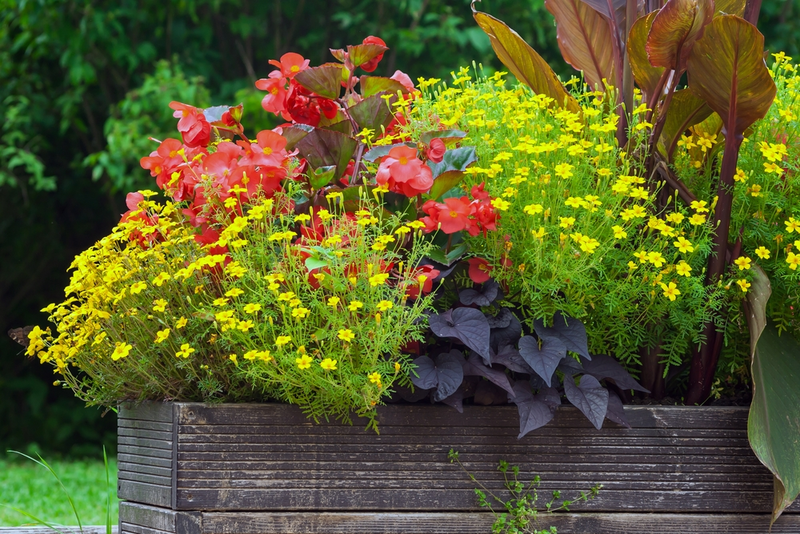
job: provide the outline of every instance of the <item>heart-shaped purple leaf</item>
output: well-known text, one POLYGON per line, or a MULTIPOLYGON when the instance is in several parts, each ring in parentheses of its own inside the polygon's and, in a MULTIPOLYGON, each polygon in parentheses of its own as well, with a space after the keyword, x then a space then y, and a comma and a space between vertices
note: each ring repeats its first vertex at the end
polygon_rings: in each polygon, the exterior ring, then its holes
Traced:
POLYGON ((552 377, 559 363, 567 355, 567 348, 559 339, 554 337, 543 339, 541 349, 538 340, 532 336, 523 336, 519 343, 519 352, 522 357, 539 376, 543 379, 547 386, 550 386, 552 377))
POLYGON ((459 296, 461 303, 467 306, 473 305, 482 306, 489 306, 496 300, 504 298, 502 292, 498 283, 491 279, 480 285, 478 289, 465 289, 459 292, 459 296))
POLYGON ((601 386, 597 379, 589 375, 583 375, 581 379, 580 385, 575 385, 574 380, 568 377, 564 380, 565 392, 568 400, 583 413, 598 430, 602 427, 602 423, 606 415, 609 400, 609 392, 601 386))
POLYGON ((464 307, 449 310, 441 314, 432 314, 429 318, 429 326, 435 335, 442 338, 455 338, 486 359, 490 357, 490 328, 486 317, 480 310, 464 307))
POLYGON ((541 400, 537 400, 532 393, 529 381, 516 381, 513 387, 516 397, 508 399, 517 404, 520 421, 520 432, 518 439, 530 432, 545 425, 554 418, 554 412, 547 403, 541 400))
POLYGON ((497 405, 506 404, 510 395, 503 389, 488 381, 480 381, 477 386, 474 397, 474 403, 481 405, 497 405))
POLYGON ((606 414, 606 418, 627 428, 630 429, 631 427, 626 418, 624 412, 624 408, 622 402, 617 394, 613 392, 609 392, 608 405, 606 414))
POLYGON ((463 366, 465 361, 460 351, 454 350, 449 353, 438 355, 435 360, 435 364, 438 381, 437 389, 432 398, 435 401, 441 401, 455 393, 457 389, 461 386, 464 376, 463 366))
POLYGON ((479 356, 475 355, 471 355, 464 365, 464 374, 467 376, 481 376, 486 378, 491 382, 502 388, 513 396, 514 392, 512 387, 505 372, 487 367, 479 356))
POLYGON ((503 365, 510 370, 519 373, 530 374, 534 374, 534 372, 522 357, 517 349, 509 345, 505 345, 496 353, 491 357, 491 362, 503 365))
POLYGON ((623 390, 632 389, 646 393, 650 392, 638 383, 614 358, 606 355, 594 355, 593 360, 582 360, 582 365, 585 373, 593 376, 598 379, 612 379, 617 386, 623 390))
POLYGON ((450 406, 456 409, 459 413, 463 413, 463 408, 464 390, 463 386, 457 389, 454 393, 447 397, 441 400, 441 402, 450 406))
POLYGON ((561 396, 555 388, 549 387, 541 388, 537 394, 535 395, 535 399, 543 402, 554 410, 561 405, 561 396))
POLYGON ((491 346, 497 351, 505 345, 516 345, 522 336, 522 328, 520 322, 512 313, 509 324, 504 327, 492 327, 490 338, 491 346))
POLYGON ((412 383, 417 387, 426 390, 435 388, 438 384, 438 377, 436 371, 436 367, 432 359, 427 356, 420 356, 414 360, 416 376, 412 374, 411 379, 412 383))
POLYGON ((580 320, 566 316, 559 311, 554 317, 552 327, 545 327, 543 321, 535 320, 534 329, 537 335, 541 338, 558 338, 566 346, 567 350, 574 352, 590 360, 586 330, 583 324, 580 320))
POLYGON ((584 370, 580 363, 576 359, 569 355, 566 355, 559 363, 557 369, 563 373, 568 376, 572 376, 583 373, 584 370))
POLYGON ((503 307, 498 311, 497 315, 492 316, 487 314, 487 320, 489 324, 491 329, 501 329, 506 328, 512 323, 513 313, 509 308, 503 307))

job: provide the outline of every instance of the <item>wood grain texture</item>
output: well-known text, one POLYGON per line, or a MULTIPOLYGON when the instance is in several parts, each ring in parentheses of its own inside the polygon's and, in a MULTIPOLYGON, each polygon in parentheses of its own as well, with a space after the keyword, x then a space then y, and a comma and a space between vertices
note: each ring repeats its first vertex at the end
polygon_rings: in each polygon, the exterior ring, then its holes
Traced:
MULTIPOLYGON (((772 477, 753 455, 746 436, 747 408, 625 407, 632 430, 608 422, 599 432, 575 408, 560 408, 553 422, 518 441, 519 424, 516 408, 467 406, 462 415, 445 406, 393 405, 379 408, 380 434, 335 422, 310 423, 296 406, 277 404, 206 405, 197 403, 145 404, 120 410, 120 497, 133 501, 181 510, 211 511, 402 512, 479 512, 473 485, 465 473, 446 459, 449 449, 456 449, 468 470, 490 489, 503 492, 502 476, 496 470, 500 458, 519 466, 525 481, 538 474, 542 479, 541 492, 559 490, 568 496, 597 484, 604 484, 598 497, 580 508, 595 512, 768 513, 772 505, 772 477)), ((800 512, 797 502, 787 512, 800 512)))
POLYGON ((176 518, 177 512, 168 509, 128 502, 121 502, 119 506, 119 512, 120 534, 177 534, 176 527, 176 518))

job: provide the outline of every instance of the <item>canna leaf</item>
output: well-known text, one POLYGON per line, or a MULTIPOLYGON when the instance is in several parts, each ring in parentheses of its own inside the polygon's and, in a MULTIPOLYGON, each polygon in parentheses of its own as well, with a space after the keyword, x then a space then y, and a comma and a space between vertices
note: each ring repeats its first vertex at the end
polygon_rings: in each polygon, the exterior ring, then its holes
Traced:
POLYGON ((611 83, 615 80, 614 53, 611 44, 614 37, 609 21, 592 8, 580 0, 545 0, 545 7, 556 19, 559 48, 565 61, 583 73, 591 88, 604 88, 604 78, 611 83))
POLYGON ((536 51, 532 48, 513 30, 501 21, 487 14, 473 10, 473 16, 480 28, 488 35, 493 49, 500 60, 517 78, 520 82, 526 84, 536 93, 552 98, 557 106, 564 108, 575 113, 579 113, 581 108, 576 99, 568 93, 552 69, 536 51))
POLYGON ((322 97, 334 100, 338 98, 341 90, 342 72, 342 65, 328 64, 321 66, 308 68, 296 74, 294 78, 300 85, 322 97))
POLYGON ((722 14, 728 14, 743 17, 746 5, 746 0, 715 0, 715 16, 722 14))
POLYGON ((675 92, 671 101, 662 132, 660 140, 664 152, 670 160, 679 139, 689 128, 706 120, 713 112, 706 102, 688 89, 682 89, 675 92))
POLYGON ((765 116, 776 94, 776 87, 765 64, 763 57, 764 37, 752 24, 736 16, 723 15, 716 18, 707 27, 702 38, 695 43, 688 61, 688 80, 690 89, 707 102, 710 107, 721 116, 727 135, 741 135, 751 124, 765 116))
POLYGON ((678 70, 684 69, 690 53, 696 41, 702 37, 705 27, 711 22, 714 11, 714 0, 669 0, 654 18, 647 40, 646 47, 648 57, 651 65, 678 70))
POLYGON ((796 387, 800 376, 800 342, 785 333, 779 336, 775 327, 770 324, 764 330, 757 342, 757 349, 751 361, 751 371, 753 379, 753 398, 750 408, 748 423, 748 437, 752 448, 758 458, 774 475, 774 496, 771 524, 775 521, 800 493, 800 390, 796 387))
POLYGON ((626 26, 626 0, 614 0, 610 1, 611 7, 608 0, 581 0, 586 4, 590 6, 595 10, 606 18, 610 20, 613 18, 615 19, 618 27, 623 31, 626 26))
POLYGON ((664 69, 663 67, 655 67, 651 64, 647 55, 646 44, 653 22, 658 12, 654 11, 636 21, 632 27, 627 42, 628 56, 634 79, 645 96, 643 102, 648 102, 651 96, 656 90, 664 69))

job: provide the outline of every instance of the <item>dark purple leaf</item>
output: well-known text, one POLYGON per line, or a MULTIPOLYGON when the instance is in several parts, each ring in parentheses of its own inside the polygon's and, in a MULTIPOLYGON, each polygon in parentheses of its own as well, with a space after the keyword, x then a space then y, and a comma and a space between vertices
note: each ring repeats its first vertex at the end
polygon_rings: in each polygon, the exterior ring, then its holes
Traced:
POLYGON ((553 321, 554 324, 550 327, 545 327, 543 321, 535 320, 534 329, 537 335, 542 339, 549 338, 558 338, 565 346, 568 350, 576 353, 590 360, 587 337, 585 328, 583 324, 580 320, 574 318, 568 317, 560 312, 556 312, 553 321))
POLYGON ((535 399, 543 402, 554 410, 561 405, 561 397, 558 391, 554 388, 550 387, 541 388, 537 394, 535 395, 535 399))
POLYGON ((522 336, 522 329, 521 324, 517 318, 512 314, 510 323, 507 327, 499 328, 495 327, 491 329, 491 334, 490 339, 492 347, 497 351, 505 345, 516 345, 522 336))
POLYGON ((503 365, 510 370, 518 373, 529 374, 534 374, 534 372, 522 357, 517 349, 510 345, 504 345, 500 350, 492 356, 491 363, 494 363, 503 365))
POLYGON ((598 379, 612 379, 618 388, 623 390, 627 390, 631 389, 647 393, 651 392, 643 387, 612 357, 605 355, 595 355, 591 361, 586 360, 582 360, 582 363, 584 371, 598 379))
POLYGON ((532 336, 525 336, 520 339, 519 346, 519 351, 521 356, 544 381, 550 387, 552 377, 559 363, 567 354, 567 350, 565 346, 559 339, 554 337, 543 339, 541 349, 538 340, 532 336))
POLYGON ((576 386, 572 378, 566 378, 564 382, 565 394, 570 402, 583 413, 598 430, 602 427, 602 423, 606 415, 608 406, 609 392, 599 384, 596 378, 585 374, 581 379, 580 385, 576 386))
POLYGON ((506 328, 511 324, 513 316, 513 312, 508 308, 504 307, 505 308, 501 308, 495 316, 487 315, 487 321, 489 322, 490 328, 495 329, 502 329, 506 328))
POLYGON ((349 108, 349 113, 360 129, 368 128, 380 133, 394 118, 394 114, 391 105, 396 101, 397 97, 393 96, 387 100, 381 97, 386 93, 378 93, 365 99, 349 108))
POLYGON ((584 370, 580 363, 571 356, 567 355, 560 361, 557 369, 566 375, 573 376, 584 372, 584 370))
MULTIPOLYGON (((441 402, 450 406, 456 409, 459 413, 463 413, 464 386, 462 386, 449 396, 441 400, 441 402)), ((433 400, 436 400, 435 395, 433 400)))
POLYGON ((631 428, 625 416, 622 402, 617 394, 613 392, 609 392, 608 405, 606 414, 606 418, 629 429, 631 428))
POLYGON ((394 387, 395 391, 392 400, 395 401, 394 396, 399 396, 399 398, 407 402, 417 402, 423 399, 429 395, 430 391, 417 386, 413 391, 408 387, 399 385, 394 387))
POLYGON ((412 383, 419 388, 427 390, 437 387, 438 383, 438 377, 436 371, 436 367, 432 359, 427 356, 420 356, 414 360, 416 377, 412 374, 411 379, 412 383))
POLYGON ((474 403, 482 405, 499 405, 506 404, 510 395, 503 389, 488 381, 482 381, 478 383, 474 398, 474 403))
POLYGON ((429 326, 435 335, 442 338, 454 338, 460 341, 483 357, 489 358, 489 348, 490 329, 487 319, 480 310, 462 307, 447 311, 441 314, 432 314, 429 318, 429 326))
POLYGON ((338 98, 341 90, 342 74, 342 65, 328 64, 321 66, 308 68, 299 72, 294 76, 294 80, 307 89, 322 97, 334 100, 338 98))
POLYGON ((481 376, 486 378, 493 383, 507 391, 510 395, 514 394, 512 387, 505 372, 487 367, 479 356, 473 354, 469 357, 464 366, 464 374, 468 376, 481 376))
POLYGON ((436 371, 438 382, 437 390, 432 397, 434 401, 441 401, 456 392, 463 382, 464 374, 463 366, 465 362, 463 355, 460 351, 454 350, 449 353, 442 354, 436 357, 435 362, 436 371))
POLYGON ((530 432, 545 425, 553 419, 554 413, 550 406, 541 400, 535 399, 530 388, 530 384, 526 381, 519 381, 514 384, 514 389, 516 396, 512 399, 508 399, 517 404, 520 420, 520 432, 518 439, 530 432))
POLYGON ((461 303, 467 306, 473 305, 482 306, 488 306, 498 298, 502 299, 503 295, 498 283, 492 279, 491 279, 480 285, 478 289, 465 289, 459 292, 459 296, 461 303))

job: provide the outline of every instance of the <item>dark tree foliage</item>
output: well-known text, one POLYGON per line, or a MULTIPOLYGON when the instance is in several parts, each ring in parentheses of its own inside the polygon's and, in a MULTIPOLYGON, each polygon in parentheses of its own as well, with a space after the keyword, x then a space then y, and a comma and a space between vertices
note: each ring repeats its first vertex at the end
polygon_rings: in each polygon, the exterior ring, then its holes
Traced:
MULTIPOLYGON (((157 146, 146 138, 174 136, 174 121, 166 104, 173 99, 203 106, 244 102, 246 112, 262 118, 259 128, 276 124, 259 106, 260 95, 252 83, 272 70, 267 61, 291 50, 318 63, 331 59, 327 49, 361 41, 367 35, 381 36, 391 48, 380 68, 386 76, 398 68, 413 76, 449 78, 449 72, 474 61, 490 68, 501 68, 484 33, 473 23, 468 0, 303 0, 266 2, 218 0, 152 1, 0 0, 0 200, 0 327, 5 331, 14 327, 45 323, 39 309, 62 298, 72 257, 109 231, 123 210, 126 191, 151 185, 149 174, 138 167, 138 159, 157 146)), ((48 451, 78 454, 91 453, 80 444, 99 444, 113 439, 114 414, 101 419, 98 410, 86 409, 68 393, 52 386, 51 371, 24 357, 22 348, 3 336, 0 349, 0 446, 20 448, 35 442, 48 451)), ((542 0, 484 0, 481 8, 504 20, 513 20, 515 29, 564 75, 570 73, 557 51, 553 21, 542 0)), ((759 25, 767 36, 767 47, 797 54, 797 1, 764 2, 759 25)))

